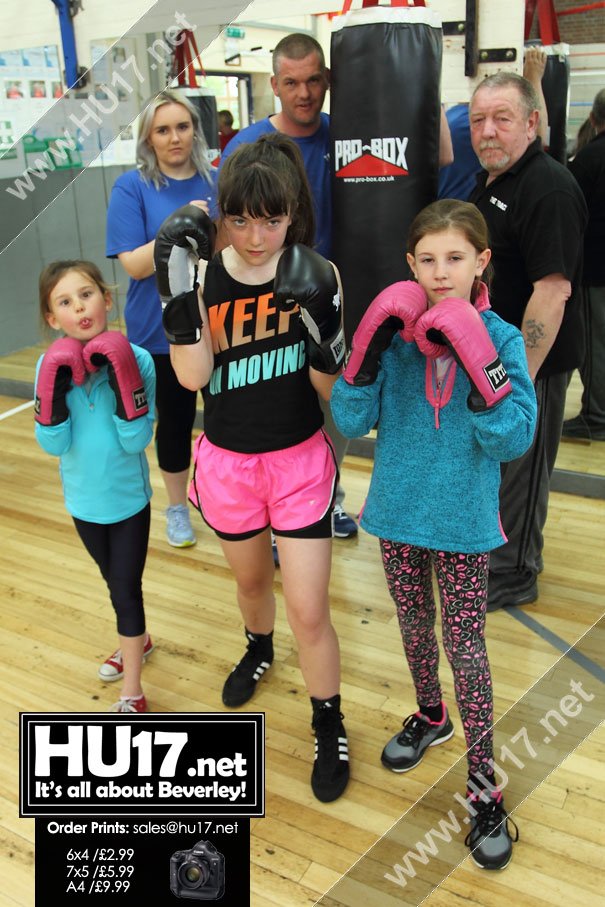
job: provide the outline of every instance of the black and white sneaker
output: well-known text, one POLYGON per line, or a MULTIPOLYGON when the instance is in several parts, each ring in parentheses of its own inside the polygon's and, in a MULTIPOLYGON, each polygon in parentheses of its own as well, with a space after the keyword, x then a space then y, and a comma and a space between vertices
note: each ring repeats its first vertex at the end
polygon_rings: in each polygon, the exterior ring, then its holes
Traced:
POLYGON ((275 568, 280 568, 279 554, 277 546, 276 538, 273 532, 271 532, 271 537, 272 555, 275 568))
POLYGON ((257 683, 265 672, 272 664, 274 656, 272 639, 273 633, 267 634, 254 634, 246 629, 246 635, 248 642, 247 651, 239 663, 235 666, 225 682, 222 693, 222 701, 226 707, 236 707, 244 704, 251 698, 254 693, 257 683))
POLYGON ((485 791, 479 796, 467 792, 467 800, 471 817, 471 828, 464 843, 470 848, 473 861, 482 869, 497 870, 505 868, 512 858, 512 844, 518 840, 519 832, 515 823, 508 815, 504 807, 502 795, 498 790, 492 793, 485 791), (509 832, 509 822, 513 829, 513 835, 509 832))
POLYGON ((311 787, 316 798, 323 802, 330 802, 340 797, 348 784, 350 772, 347 735, 342 720, 344 716, 340 711, 340 694, 325 700, 311 699, 313 710, 312 726, 315 732, 315 757, 311 780, 311 787))
POLYGON ((406 772, 419 764, 428 748, 442 743, 450 739, 455 732, 445 704, 442 703, 442 722, 433 722, 420 712, 408 716, 403 723, 403 730, 389 741, 384 748, 381 757, 382 764, 396 772, 406 772))
POLYGON ((335 504, 333 511, 334 536, 337 538, 351 538, 358 534, 358 528, 353 518, 346 513, 340 504, 335 504))

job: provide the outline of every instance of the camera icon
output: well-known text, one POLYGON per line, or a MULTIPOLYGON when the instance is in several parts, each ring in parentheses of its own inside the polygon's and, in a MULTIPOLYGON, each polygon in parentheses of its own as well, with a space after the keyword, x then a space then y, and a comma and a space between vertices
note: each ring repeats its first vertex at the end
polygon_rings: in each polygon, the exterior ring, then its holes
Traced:
POLYGON ((225 888, 225 881, 224 856, 208 841, 202 840, 186 851, 178 851, 173 854, 170 861, 170 887, 172 892, 176 897, 189 899, 204 900, 217 900, 223 896, 225 888))

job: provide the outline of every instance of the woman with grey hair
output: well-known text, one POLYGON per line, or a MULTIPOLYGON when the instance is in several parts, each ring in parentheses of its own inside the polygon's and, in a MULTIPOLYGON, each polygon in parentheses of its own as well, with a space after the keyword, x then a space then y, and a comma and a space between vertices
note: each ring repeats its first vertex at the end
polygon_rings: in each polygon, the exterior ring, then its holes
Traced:
POLYGON ((158 461, 168 496, 167 521, 167 539, 173 547, 185 547, 195 544, 196 539, 189 519, 187 496, 191 451, 191 436, 196 408, 196 395, 179 384, 170 362, 169 349, 162 326, 160 300, 155 280, 153 254, 156 233, 162 222, 177 208, 192 202, 212 215, 215 204, 214 172, 208 160, 207 147, 197 110, 180 91, 164 90, 149 102, 140 117, 137 145, 137 168, 119 176, 112 189, 107 218, 107 256, 119 259, 130 278, 126 299, 125 318, 129 340, 152 353, 157 375, 156 405, 157 409, 156 446, 158 461))

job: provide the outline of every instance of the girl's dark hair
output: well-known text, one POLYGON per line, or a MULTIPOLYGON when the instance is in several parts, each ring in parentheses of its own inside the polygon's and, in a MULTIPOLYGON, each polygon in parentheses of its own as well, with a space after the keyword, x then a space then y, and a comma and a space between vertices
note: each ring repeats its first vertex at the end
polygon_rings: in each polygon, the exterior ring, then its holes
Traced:
POLYGON ((103 294, 110 292, 110 286, 106 282, 96 264, 87 260, 59 260, 51 263, 44 268, 39 276, 39 293, 40 315, 43 327, 47 327, 46 315, 52 313, 49 302, 52 291, 57 284, 68 272, 77 271, 83 274, 99 287, 103 294))
POLYGON ((573 154, 575 155, 587 145, 596 135, 596 130, 594 125, 590 116, 589 115, 579 128, 577 134, 573 154))
POLYGON ((246 213, 252 217, 273 217, 287 215, 293 220, 288 229, 285 241, 286 245, 301 243, 311 247, 314 243, 315 223, 313 201, 301 154, 298 147, 290 138, 276 131, 259 137, 255 142, 240 145, 236 151, 227 157, 220 171, 218 187, 218 205, 221 216, 237 216, 246 213))
POLYGON ((601 131, 605 126, 605 89, 601 89, 596 95, 594 99, 591 113, 596 131, 601 131))
MULTIPOLYGON (((407 251, 414 256, 416 247, 422 238, 428 234, 442 232, 450 229, 457 230, 463 234, 467 240, 478 252, 482 252, 489 247, 489 236, 487 224, 483 216, 476 206, 470 203, 453 199, 441 199, 429 205, 419 212, 410 226, 408 236, 407 251)), ((484 272, 482 279, 489 285, 493 270, 490 262, 484 272)), ((480 280, 476 280, 473 288, 472 300, 474 300, 480 280)))

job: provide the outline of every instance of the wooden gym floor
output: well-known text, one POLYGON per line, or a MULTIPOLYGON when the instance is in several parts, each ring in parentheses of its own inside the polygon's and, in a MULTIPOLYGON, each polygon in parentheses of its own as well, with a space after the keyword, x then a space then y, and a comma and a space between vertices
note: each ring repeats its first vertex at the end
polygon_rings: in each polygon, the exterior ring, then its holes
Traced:
MULTIPOLYGON (((309 785, 313 745, 308 701, 297 664, 296 649, 284 616, 279 571, 275 583, 278 605, 275 664, 262 681, 251 706, 266 713, 266 818, 251 820, 251 904, 296 907, 314 904, 465 751, 448 666, 443 655, 441 677, 457 730, 451 742, 429 751, 422 764, 410 774, 394 775, 380 766, 381 747, 416 707, 392 604, 387 593, 375 539, 361 532, 355 540, 335 540, 331 592, 333 619, 341 643, 343 704, 351 749, 352 780, 343 798, 331 805, 314 800, 309 785)), ((118 696, 114 686, 97 681, 96 667, 115 647, 115 620, 96 567, 86 554, 65 511, 55 461, 39 449, 34 440, 31 407, 12 413, 24 400, 0 396, 0 563, 0 628, 0 872, 3 880, 0 905, 33 906, 34 821, 18 818, 18 711, 105 711, 118 696)), ((522 834, 511 864, 503 873, 486 874, 466 859, 425 902, 430 907, 605 907, 605 768, 605 732, 601 725, 513 814, 522 834)), ((231 578, 215 537, 194 513, 198 544, 193 549, 173 550, 165 542, 163 509, 167 503, 153 452, 149 450, 154 490, 150 547, 144 582, 148 625, 157 648, 144 669, 143 684, 152 711, 222 711, 220 694, 224 678, 243 650, 244 641, 231 578)), ((529 627, 505 610, 489 615, 487 633, 498 719, 561 657, 553 639, 572 645, 603 615, 605 501, 552 493, 538 603, 523 609, 536 623, 529 627)), ((347 457, 343 473, 347 510, 358 513, 369 483, 371 461, 347 457)), ((568 444, 569 448, 583 455, 583 445, 568 444)))

